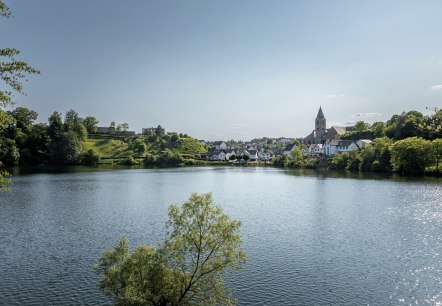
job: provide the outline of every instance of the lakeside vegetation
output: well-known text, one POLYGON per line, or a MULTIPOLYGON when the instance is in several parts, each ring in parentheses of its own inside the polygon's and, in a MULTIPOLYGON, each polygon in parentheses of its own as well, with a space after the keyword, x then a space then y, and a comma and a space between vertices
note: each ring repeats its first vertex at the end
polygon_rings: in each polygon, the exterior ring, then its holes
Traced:
POLYGON ((232 165, 265 166, 272 165, 277 167, 345 170, 371 172, 395 172, 401 174, 423 175, 421 174, 441 175, 442 140, 441 135, 442 127, 442 110, 436 108, 431 115, 425 116, 415 111, 395 115, 385 123, 379 122, 370 125, 361 121, 356 124, 353 130, 341 136, 342 140, 363 137, 373 139, 373 143, 351 152, 343 152, 331 157, 317 157, 305 156, 305 148, 301 144, 290 156, 283 154, 275 157, 272 162, 251 162, 246 159, 240 162, 234 160, 226 161, 209 161, 202 158, 208 147, 189 135, 180 133, 167 132, 160 126, 145 135, 127 136, 103 135, 96 134, 97 120, 91 116, 82 118, 73 110, 68 111, 63 118, 61 113, 55 111, 48 119, 48 123, 34 123, 38 116, 35 111, 22 107, 4 113, 11 119, 2 129, 3 133, 0 137, 0 159, 5 166, 24 165, 81 165, 113 164, 155 166, 232 165))
POLYGON ((180 207, 172 204, 169 208, 169 220, 166 225, 167 229, 167 234, 164 242, 155 246, 147 245, 138 245, 134 251, 130 252, 128 239, 124 236, 115 248, 105 252, 94 268, 101 276, 100 287, 105 294, 112 298, 116 305, 230 305, 235 304, 235 300, 231 298, 231 291, 224 286, 223 275, 228 270, 239 270, 246 261, 246 256, 242 246, 240 233, 241 222, 231 219, 223 212, 221 207, 214 204, 211 193, 203 194, 193 193, 187 201, 180 207))
POLYGON ((353 151, 339 153, 332 157, 311 157, 303 156, 304 148, 300 147, 293 152, 292 156, 280 156, 274 159, 273 164, 278 167, 299 168, 327 168, 337 170, 345 170, 369 172, 395 172, 401 174, 424 175, 422 174, 441 176, 442 172, 440 163, 442 158, 442 109, 434 108, 432 115, 424 116, 421 112, 411 111, 396 115, 386 122, 376 122, 371 125, 361 121, 357 122, 353 130, 341 136, 340 139, 373 139, 373 143, 353 151))
POLYGON ((21 165, 94 165, 100 163, 108 163, 158 165, 176 165, 184 163, 185 159, 197 158, 208 149, 201 143, 187 134, 177 133, 168 133, 160 126, 154 131, 145 135, 140 135, 133 137, 129 137, 106 135, 99 135, 95 133, 98 121, 93 117, 82 118, 73 110, 68 111, 63 118, 61 113, 55 112, 48 118, 48 124, 42 123, 35 123, 37 116, 36 112, 23 107, 19 107, 6 113, 12 120, 4 127, 0 142, 0 158, 6 166, 21 165))

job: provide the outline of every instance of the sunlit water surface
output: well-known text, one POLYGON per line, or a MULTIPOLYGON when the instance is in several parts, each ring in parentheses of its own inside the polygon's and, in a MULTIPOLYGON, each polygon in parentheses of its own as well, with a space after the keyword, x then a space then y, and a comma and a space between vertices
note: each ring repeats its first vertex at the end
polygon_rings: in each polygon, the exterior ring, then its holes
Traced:
POLYGON ((332 176, 315 172, 304 173, 266 168, 183 168, 179 169, 143 169, 76 171, 57 173, 36 173, 15 175, 12 192, 0 195, 0 305, 94 305, 111 303, 97 288, 98 277, 91 267, 99 258, 102 251, 115 245, 122 234, 127 235, 132 245, 162 241, 169 203, 182 203, 193 192, 213 192, 214 198, 230 216, 243 222, 241 231, 248 260, 242 272, 226 275, 226 284, 232 288, 240 305, 363 305, 438 304, 442 302, 442 181, 434 179, 389 179, 332 176))

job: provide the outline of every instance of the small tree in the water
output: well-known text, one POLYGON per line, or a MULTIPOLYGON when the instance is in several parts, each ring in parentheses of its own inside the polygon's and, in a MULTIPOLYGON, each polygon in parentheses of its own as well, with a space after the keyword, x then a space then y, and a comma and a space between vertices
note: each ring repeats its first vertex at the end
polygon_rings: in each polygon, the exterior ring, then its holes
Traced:
POLYGON ((108 296, 112 297, 117 305, 227 305, 236 303, 231 297, 230 289, 224 287, 222 275, 227 269, 238 270, 247 258, 241 246, 241 238, 239 234, 241 223, 231 219, 223 213, 221 207, 213 204, 212 193, 200 194, 194 193, 180 208, 176 205, 172 205, 169 209, 169 220, 167 224, 168 233, 164 243, 158 248, 141 244, 132 253, 129 251, 128 240, 123 237, 116 248, 105 252, 100 261, 94 268, 102 275, 100 287, 108 296))

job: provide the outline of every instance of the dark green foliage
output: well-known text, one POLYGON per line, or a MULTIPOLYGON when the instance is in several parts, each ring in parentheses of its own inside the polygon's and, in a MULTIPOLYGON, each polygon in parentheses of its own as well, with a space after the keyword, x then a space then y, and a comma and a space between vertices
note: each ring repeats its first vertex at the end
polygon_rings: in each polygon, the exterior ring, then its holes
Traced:
POLYGON ((150 153, 146 153, 145 157, 143 161, 143 164, 147 166, 154 165, 156 164, 156 156, 150 153))
POLYGON ((88 134, 95 134, 97 130, 97 126, 98 122, 96 118, 91 116, 87 116, 89 117, 84 118, 82 122, 86 129, 88 134))
POLYGON ((75 164, 79 162, 79 160, 81 149, 81 144, 80 140, 77 135, 74 131, 69 131, 64 133, 58 148, 55 154, 54 162, 64 164, 75 164))
POLYGON ((160 126, 162 125, 158 125, 158 126, 155 130, 155 134, 160 137, 164 136, 166 133, 165 134, 165 129, 160 126))
POLYGON ((343 170, 347 167, 350 156, 348 152, 344 152, 342 153, 336 154, 332 159, 330 163, 330 167, 333 169, 338 170, 343 170))
POLYGON ((423 114, 419 112, 415 111, 410 111, 406 113, 404 112, 399 115, 395 115, 387 122, 385 131, 387 136, 395 140, 399 140, 404 139, 410 137, 425 137, 425 133, 421 127, 425 122, 423 114))
POLYGON ((6 138, 0 138, 0 160, 4 165, 9 166, 16 165, 18 164, 20 155, 19 156, 19 151, 14 140, 6 138))
POLYGON ((75 133, 78 139, 82 141, 86 139, 87 137, 87 131, 85 127, 82 122, 83 120, 79 116, 77 112, 73 110, 71 110, 66 113, 64 123, 64 131, 67 132, 71 132, 75 133))
POLYGON ((143 156, 146 151, 147 148, 144 137, 138 137, 136 138, 131 140, 129 147, 129 149, 133 150, 139 156, 143 156))
POLYGON ((81 163, 85 165, 95 165, 99 163, 100 157, 94 150, 91 149, 81 155, 80 160, 81 158, 81 163))
POLYGON ((137 165, 141 163, 136 160, 131 156, 130 157, 123 159, 119 161, 119 164, 126 165, 137 165))
MULTIPOLYGON (((4 130, 8 125, 13 123, 13 119, 2 109, 13 104, 13 97, 14 93, 24 94, 23 83, 27 81, 27 76, 33 74, 39 74, 40 72, 36 69, 30 66, 26 62, 16 59, 20 54, 19 50, 12 48, 0 49, 0 78, 1 82, 0 91, 0 167, 7 163, 15 163, 18 158, 18 151, 13 139, 8 139, 4 132, 4 130)), ((8 190, 8 186, 11 182, 6 171, 0 169, 0 190, 8 190)), ((1 0, 0 1, 0 17, 7 18, 11 17, 11 12, 6 4, 1 0)))
POLYGON ((429 166, 431 162, 431 151, 430 142, 418 137, 411 137, 395 142, 391 147, 391 161, 394 171, 405 174, 424 174, 426 166, 429 166))
POLYGON ((277 167, 286 167, 288 165, 289 161, 288 156, 284 154, 276 156, 273 160, 273 165, 277 167))
POLYGON ((175 153, 167 149, 163 151, 162 151, 158 157, 156 161, 156 164, 161 165, 177 165, 183 162, 183 158, 182 157, 179 153, 175 153))

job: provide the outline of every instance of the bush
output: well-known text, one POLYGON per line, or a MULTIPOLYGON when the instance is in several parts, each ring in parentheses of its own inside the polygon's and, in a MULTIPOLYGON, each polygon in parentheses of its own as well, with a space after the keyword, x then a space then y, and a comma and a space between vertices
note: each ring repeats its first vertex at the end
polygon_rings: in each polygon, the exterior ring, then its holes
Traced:
POLYGON ((124 165, 138 165, 139 163, 139 162, 135 160, 132 156, 129 157, 121 160, 117 163, 124 165))
POLYGON ((87 165, 95 165, 99 162, 100 158, 100 156, 92 149, 89 150, 81 155, 81 163, 87 165))

